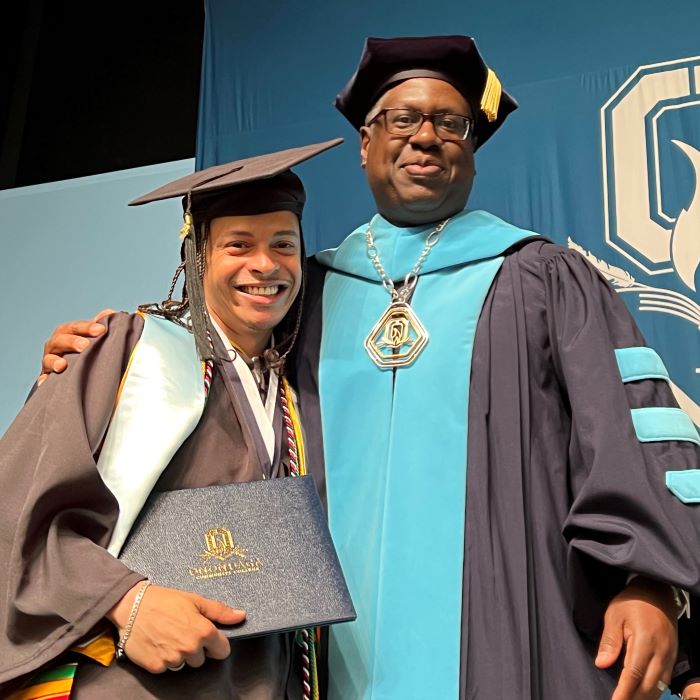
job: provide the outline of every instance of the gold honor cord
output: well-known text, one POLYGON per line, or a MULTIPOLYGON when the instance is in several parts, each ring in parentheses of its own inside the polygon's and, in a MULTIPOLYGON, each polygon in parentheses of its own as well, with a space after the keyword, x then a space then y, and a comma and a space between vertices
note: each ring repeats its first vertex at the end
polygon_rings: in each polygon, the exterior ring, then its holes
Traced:
POLYGON ((404 279, 401 289, 397 290, 393 282, 384 269, 371 230, 371 221, 366 233, 367 253, 384 287, 391 296, 390 304, 369 333, 364 342, 364 346, 373 362, 381 369, 410 366, 419 356, 429 340, 429 334, 410 305, 409 299, 418 281, 418 274, 426 258, 439 239, 441 233, 450 219, 446 219, 427 235, 425 245, 416 263, 404 279))

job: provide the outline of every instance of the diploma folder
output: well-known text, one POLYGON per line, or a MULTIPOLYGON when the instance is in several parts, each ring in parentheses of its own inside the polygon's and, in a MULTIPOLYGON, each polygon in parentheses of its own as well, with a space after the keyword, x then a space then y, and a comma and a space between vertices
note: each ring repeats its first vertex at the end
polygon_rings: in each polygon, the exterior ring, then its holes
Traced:
POLYGON ((119 558, 131 569, 148 577, 153 583, 195 593, 247 611, 246 620, 239 625, 224 627, 217 625, 227 637, 241 638, 355 620, 356 614, 328 527, 326 517, 311 475, 152 493, 133 528, 119 558))

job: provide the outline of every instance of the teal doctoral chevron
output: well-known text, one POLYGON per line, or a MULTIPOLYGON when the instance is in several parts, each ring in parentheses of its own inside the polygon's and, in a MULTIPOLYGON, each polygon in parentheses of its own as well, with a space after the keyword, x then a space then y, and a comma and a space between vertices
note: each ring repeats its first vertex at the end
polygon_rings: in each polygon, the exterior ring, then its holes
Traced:
POLYGON ((684 503, 700 503, 700 469, 685 469, 687 470, 666 471, 666 487, 684 503))

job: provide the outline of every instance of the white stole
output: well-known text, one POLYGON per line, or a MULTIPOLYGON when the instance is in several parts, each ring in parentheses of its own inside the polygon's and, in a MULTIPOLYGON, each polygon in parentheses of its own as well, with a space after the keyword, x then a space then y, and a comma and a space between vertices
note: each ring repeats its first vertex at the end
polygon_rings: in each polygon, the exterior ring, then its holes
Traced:
POLYGON ((133 351, 121 385, 114 413, 97 462, 97 468, 105 484, 116 498, 119 506, 119 515, 107 550, 117 557, 134 523, 156 482, 176 452, 198 423, 204 410, 205 396, 202 367, 196 349, 193 336, 185 329, 172 322, 150 315, 145 315, 142 335, 133 351))

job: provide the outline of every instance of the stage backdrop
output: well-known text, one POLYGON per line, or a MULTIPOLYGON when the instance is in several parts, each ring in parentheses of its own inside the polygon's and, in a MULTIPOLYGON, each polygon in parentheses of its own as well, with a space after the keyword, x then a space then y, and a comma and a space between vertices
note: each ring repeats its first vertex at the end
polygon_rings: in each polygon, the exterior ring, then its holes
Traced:
POLYGON ((340 136, 347 138, 344 146, 298 168, 311 194, 304 227, 312 251, 337 244, 347 232, 370 217, 374 210, 359 165, 358 136, 332 107, 332 100, 354 71, 366 36, 473 34, 486 59, 521 105, 501 130, 477 155, 477 179, 469 206, 489 210, 521 226, 537 230, 587 256, 619 290, 647 338, 668 365, 679 401, 700 425, 700 309, 694 276, 700 261, 700 47, 698 0, 675 0, 662 5, 648 0, 592 0, 586 3, 514 0, 485 3, 445 0, 437 5, 391 0, 378 3, 369 0, 248 3, 206 0, 205 42, 196 166, 203 167, 232 159, 340 136))
POLYGON ((127 207, 129 201, 167 182, 192 172, 194 159, 187 160, 52 183, 0 191, 0 294, 4 300, 0 308, 0 436, 4 432, 23 404, 39 370, 43 343, 58 322, 91 317, 101 309, 109 307, 134 312, 139 303, 162 300, 167 294, 172 274, 179 261, 179 230, 182 219, 180 200, 169 200, 138 207, 127 207))
MULTIPOLYGON (((469 206, 485 208, 518 224, 541 231, 564 245, 578 246, 616 285, 649 340, 669 366, 680 400, 700 425, 700 312, 695 273, 700 259, 700 207, 696 174, 700 166, 700 42, 696 29, 700 20, 700 4, 695 0, 672 0, 663 4, 642 0, 571 2, 500 0, 488 3, 447 0, 435 6, 391 0, 344 3, 323 1, 246 3, 232 0, 206 0, 206 24, 196 167, 344 135, 346 144, 297 169, 308 184, 310 199, 304 226, 311 251, 337 244, 346 233, 371 215, 374 210, 359 165, 358 136, 333 109, 331 102, 356 67, 365 37, 462 33, 474 35, 483 54, 522 105, 477 156, 478 176, 469 206)), ((0 433, 20 406, 38 368, 41 343, 58 321, 91 315, 104 306, 132 309, 137 302, 159 298, 178 256, 174 246, 168 259, 158 257, 180 205, 170 202, 129 211, 125 201, 189 170, 192 162, 0 192, 0 233, 2 237, 0 288, 4 300, 0 349, 0 433), (146 230, 158 231, 159 239, 141 237, 146 230)))

